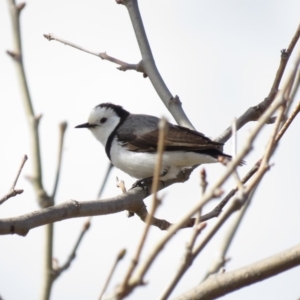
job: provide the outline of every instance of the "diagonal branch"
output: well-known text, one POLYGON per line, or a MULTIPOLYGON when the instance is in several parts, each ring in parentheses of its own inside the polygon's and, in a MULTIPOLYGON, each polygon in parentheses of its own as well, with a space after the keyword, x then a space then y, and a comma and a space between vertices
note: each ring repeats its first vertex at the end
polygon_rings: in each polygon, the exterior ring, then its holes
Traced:
MULTIPOLYGON (((235 195, 239 188, 235 188, 230 191, 216 207, 210 212, 202 216, 201 215, 201 220, 204 221, 208 220, 215 217, 218 217, 222 210, 231 198, 235 195)), ((276 137, 274 142, 274 146, 276 146, 288 128, 300 111, 300 102, 298 102, 291 114, 281 128, 276 137)), ((243 178, 241 181, 244 184, 257 172, 261 164, 262 160, 262 156, 253 166, 243 178)))
POLYGON ((191 123, 181 107, 181 103, 178 96, 173 96, 169 90, 158 70, 149 44, 143 23, 140 13, 137 0, 118 0, 117 3, 125 5, 128 11, 133 27, 140 50, 142 58, 141 64, 144 71, 149 78, 154 88, 164 104, 170 112, 178 124, 182 126, 194 129, 193 125, 191 123))
POLYGON ((15 187, 19 178, 21 172, 28 158, 27 155, 24 155, 20 166, 17 173, 16 178, 15 178, 11 188, 10 189, 8 193, 1 198, 0 199, 0 205, 2 204, 10 198, 22 193, 23 193, 23 190, 21 189, 15 189, 15 187))
MULTIPOLYGON (((299 25, 287 49, 281 50, 281 58, 279 66, 274 80, 271 88, 267 97, 262 102, 255 106, 251 107, 244 112, 237 120, 236 126, 238 131, 241 128, 246 124, 251 121, 257 121, 259 118, 266 110, 271 104, 273 102, 277 92, 278 92, 280 83, 287 64, 289 59, 296 44, 299 39, 300 35, 300 25, 299 25)), ((225 143, 232 135, 232 127, 228 127, 224 132, 214 140, 218 142, 225 143)), ((266 124, 275 122, 273 118, 266 120, 266 124)))
POLYGON ((110 161, 106 171, 105 175, 100 187, 97 197, 97 199, 100 199, 101 197, 105 187, 111 171, 114 166, 113 166, 111 162, 110 161))
POLYGON ((247 266, 234 271, 224 273, 209 277, 207 280, 176 298, 176 300, 194 300, 198 299, 205 300, 214 299, 220 297, 244 287, 251 285, 300 265, 300 244, 294 247, 279 253, 268 258, 247 266))
POLYGON ((118 264, 124 257, 126 253, 126 249, 122 249, 118 254, 113 265, 111 270, 109 274, 102 290, 99 297, 99 300, 101 300, 107 288, 109 283, 111 280, 112 276, 115 271, 118 264))
MULTIPOLYGON (((281 106, 286 103, 284 96, 286 91, 294 79, 297 68, 298 69, 300 61, 300 52, 297 57, 295 65, 284 86, 282 91, 277 94, 272 106, 270 106, 260 118, 252 130, 247 140, 242 148, 236 156, 228 165, 226 170, 214 184, 205 193, 202 198, 202 201, 193 207, 180 221, 169 228, 167 234, 157 243, 143 263, 140 266, 136 273, 136 275, 130 283, 130 289, 127 291, 130 292, 137 286, 141 284, 146 273, 148 271, 154 260, 163 248, 166 243, 172 238, 175 232, 190 218, 213 197, 215 192, 229 177, 234 171, 236 167, 247 153, 249 152, 255 139, 265 123, 276 110, 281 106)), ((245 190, 245 196, 253 188, 266 172, 266 168, 261 168, 261 169, 245 190)))
POLYGON ((43 36, 50 41, 54 40, 79 50, 92 55, 99 57, 103 60, 106 60, 116 64, 120 66, 116 69, 118 69, 122 71, 133 70, 144 73, 144 72, 140 63, 136 64, 130 64, 113 57, 109 55, 105 52, 101 52, 101 53, 89 50, 83 47, 71 42, 64 39, 58 37, 51 33, 49 34, 44 34, 43 36))
POLYGON ((58 185, 60 176, 61 166, 63 150, 64 138, 67 127, 67 122, 63 122, 59 124, 59 139, 58 154, 58 158, 57 163, 55 180, 52 196, 53 202, 55 198, 58 185))
POLYGON ((53 276, 52 280, 54 281, 55 280, 65 271, 69 268, 73 260, 75 259, 77 250, 83 238, 90 227, 90 217, 83 225, 82 229, 75 244, 73 249, 70 254, 68 259, 67 260, 61 267, 53 268, 53 272, 52 276, 53 276))

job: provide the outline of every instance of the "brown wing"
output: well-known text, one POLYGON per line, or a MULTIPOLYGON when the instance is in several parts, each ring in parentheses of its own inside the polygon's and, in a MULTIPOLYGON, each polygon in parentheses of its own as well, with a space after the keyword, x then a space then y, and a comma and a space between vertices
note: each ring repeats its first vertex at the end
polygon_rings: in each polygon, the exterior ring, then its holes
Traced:
MULTIPOLYGON (((187 128, 173 125, 170 124, 168 132, 166 139, 165 149, 171 151, 176 151, 180 150, 189 151, 195 151, 216 150, 222 151, 223 144, 215 142, 210 139, 199 132, 188 129, 187 128)), ((157 129, 143 134, 138 136, 132 135, 126 137, 127 142, 123 145, 130 151, 143 152, 155 152, 157 148, 158 136, 159 131, 157 129)))

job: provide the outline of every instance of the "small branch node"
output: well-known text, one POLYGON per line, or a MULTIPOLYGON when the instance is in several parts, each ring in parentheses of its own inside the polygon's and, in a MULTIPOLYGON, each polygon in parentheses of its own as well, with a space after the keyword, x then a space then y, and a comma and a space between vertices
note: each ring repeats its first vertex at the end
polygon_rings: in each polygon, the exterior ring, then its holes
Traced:
POLYGON ((281 52, 281 58, 287 60, 289 58, 289 54, 287 50, 285 49, 283 49, 279 52, 281 52))
POLYGON ((33 117, 33 121, 36 127, 38 127, 41 119, 43 115, 41 114, 39 114, 33 117))
POLYGON ((118 255, 117 258, 118 261, 122 260, 126 254, 126 252, 127 252, 125 248, 121 250, 118 255))
POLYGON ((55 39, 52 33, 48 33, 50 34, 43 34, 43 35, 48 41, 55 40, 55 39))
POLYGON ((180 99, 178 95, 175 95, 175 97, 172 97, 169 101, 169 105, 177 105, 181 106, 182 105, 182 101, 181 103, 180 99))
POLYGON ((90 217, 83 225, 83 231, 86 231, 90 228, 91 224, 90 217))
POLYGON ((14 60, 18 62, 21 62, 22 61, 22 57, 20 53, 13 51, 7 50, 6 53, 14 60))
POLYGON ((116 176, 116 186, 121 189, 122 193, 126 193, 126 191, 125 182, 123 180, 119 180, 118 176, 117 178, 116 176))
POLYGON ((223 195, 224 191, 220 188, 218 188, 214 191, 213 196, 213 197, 217 198, 223 195))
POLYGON ((64 134, 67 128, 68 124, 66 121, 64 121, 60 123, 59 126, 60 129, 62 134, 64 134))
POLYGON ((200 185, 202 189, 202 193, 204 194, 206 190, 208 183, 206 179, 206 172, 205 168, 202 168, 200 172, 200 185))
POLYGON ((20 13, 24 8, 26 5, 26 3, 24 2, 17 4, 16 7, 18 13, 20 14, 20 13))

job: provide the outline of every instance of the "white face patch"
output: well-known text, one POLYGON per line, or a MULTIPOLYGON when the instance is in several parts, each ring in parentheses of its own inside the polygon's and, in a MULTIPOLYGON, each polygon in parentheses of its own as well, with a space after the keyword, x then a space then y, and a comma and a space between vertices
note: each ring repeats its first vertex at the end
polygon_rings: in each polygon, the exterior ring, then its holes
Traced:
POLYGON ((95 125, 97 125, 93 128, 89 128, 97 140, 99 141, 105 146, 109 136, 120 122, 120 117, 116 115, 115 111, 113 109, 104 107, 96 107, 96 108, 92 110, 88 119, 88 123, 95 125))

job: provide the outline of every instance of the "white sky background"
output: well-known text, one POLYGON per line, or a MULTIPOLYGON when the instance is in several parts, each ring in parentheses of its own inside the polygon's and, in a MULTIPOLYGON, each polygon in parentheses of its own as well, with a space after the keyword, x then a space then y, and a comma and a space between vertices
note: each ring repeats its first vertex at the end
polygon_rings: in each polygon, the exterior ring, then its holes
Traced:
MULTIPOLYGON (((95 199, 106 169, 108 160, 102 147, 87 131, 73 129, 77 125, 85 122, 92 107, 102 102, 111 102, 122 105, 131 112, 171 117, 155 92, 149 80, 134 71, 119 72, 113 64, 53 41, 49 42, 41 35, 50 32, 92 50, 107 53, 127 62, 135 63, 140 60, 139 51, 126 8, 112 0, 98 1, 28 1, 21 17, 23 40, 23 54, 35 111, 44 114, 40 126, 44 182, 47 191, 51 194, 57 157, 58 123, 65 120, 69 123, 65 143, 61 179, 56 202, 61 203, 70 199, 83 200, 95 199)), ((257 104, 267 96, 279 64, 280 50, 287 47, 298 26, 300 3, 294 0, 286 1, 146 1, 140 2, 141 13, 157 65, 166 83, 174 95, 179 95, 186 113, 197 129, 212 137, 219 135, 230 123, 250 106, 257 104)), ((272 161, 275 165, 265 177, 229 251, 230 261, 227 266, 228 271, 241 267, 300 243, 299 192, 300 143, 299 138, 300 121, 298 117, 285 135, 272 161)), ((113 215, 95 217, 71 267, 54 284, 52 299, 97 299, 109 270, 119 250, 124 247, 128 250, 109 287, 109 292, 119 282, 127 268, 144 226, 137 217, 127 219, 124 212, 113 215)), ((31 174, 31 157, 28 130, 14 65, 4 51, 12 48, 12 34, 7 2, 0 1, 0 23, 1 33, 0 56, 1 107, 0 112, 1 143, 0 168, 0 195, 5 194, 12 183, 23 154, 28 154, 29 158, 17 186, 25 190, 24 194, 11 199, 0 207, 0 218, 16 216, 38 209, 32 188, 23 176, 31 174)), ((42 283, 44 228, 30 230, 28 237, 2 236, 0 251, 0 295, 5 299, 38 299, 42 283)), ((128 299, 157 299, 177 268, 192 230, 186 229, 177 234, 147 275, 148 286, 137 289, 128 299)), ((300 296, 299 283, 300 269, 296 268, 278 276, 228 295, 222 299, 295 299, 300 296)), ((200 198, 198 168, 188 183, 175 185, 164 191, 164 201, 158 212, 158 216, 174 222, 200 198)), ((217 235, 181 281, 172 296, 179 295, 199 282, 217 251, 219 242, 226 231, 226 226, 217 235)), ((55 224, 54 254, 61 264, 65 261, 81 229, 84 219, 72 219, 55 224)), ((263 152, 271 126, 267 126, 256 142, 252 153, 246 158, 247 166, 239 169, 241 175, 246 173, 263 152)), ((134 180, 114 169, 105 190, 104 198, 121 193, 115 186, 115 177, 120 176, 129 188, 134 180)), ((142 257, 146 256, 151 247, 165 234, 156 228, 152 228, 142 257)), ((224 169, 221 164, 206 166, 209 183, 213 182, 224 169)), ((237 135, 241 145, 254 124, 249 123, 237 135)), ((226 153, 231 153, 231 141, 225 147, 226 153)), ((233 185, 231 181, 225 187, 227 192, 233 185)))

